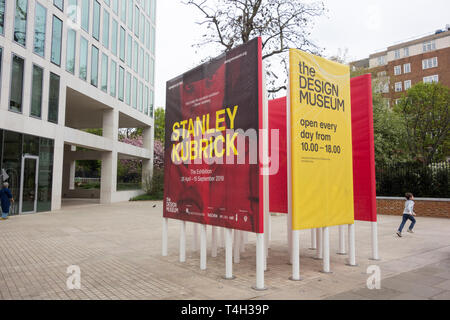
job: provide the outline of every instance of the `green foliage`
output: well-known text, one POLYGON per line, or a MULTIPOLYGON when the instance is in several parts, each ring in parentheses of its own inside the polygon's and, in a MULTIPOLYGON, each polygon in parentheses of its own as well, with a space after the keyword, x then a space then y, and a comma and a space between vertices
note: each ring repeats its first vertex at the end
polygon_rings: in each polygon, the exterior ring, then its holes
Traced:
POLYGON ((165 138, 165 110, 162 108, 157 108, 155 111, 154 119, 155 125, 155 139, 160 141, 164 144, 165 138))
POLYGON ((404 162, 411 159, 406 151, 406 136, 405 127, 402 118, 388 107, 383 97, 379 94, 373 93, 373 109, 374 131, 375 155, 375 160, 377 165, 384 165, 404 162))
POLYGON ((405 131, 407 135, 407 146, 410 154, 416 160, 428 164, 445 159, 448 155, 448 151, 450 122, 450 114, 449 110, 450 102, 450 88, 437 83, 427 84, 423 83, 419 83, 408 90, 406 94, 395 107, 395 112, 402 116, 405 126, 405 131))
POLYGON ((145 189, 147 195, 152 196, 156 199, 160 199, 159 200, 163 199, 164 189, 164 170, 160 168, 154 167, 152 177, 148 176, 146 177, 144 185, 144 191, 145 189))

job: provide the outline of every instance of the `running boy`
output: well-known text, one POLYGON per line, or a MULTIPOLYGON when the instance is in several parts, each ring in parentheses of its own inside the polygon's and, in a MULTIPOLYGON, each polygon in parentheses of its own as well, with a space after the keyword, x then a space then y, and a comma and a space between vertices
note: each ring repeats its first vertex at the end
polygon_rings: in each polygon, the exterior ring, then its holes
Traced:
POLYGON ((412 193, 406 193, 405 198, 406 196, 405 208, 403 214, 402 222, 397 232, 398 237, 402 237, 402 231, 408 219, 412 221, 408 230, 409 233, 414 233, 413 229, 416 223, 416 219, 413 217, 417 214, 414 211, 414 197, 412 193))

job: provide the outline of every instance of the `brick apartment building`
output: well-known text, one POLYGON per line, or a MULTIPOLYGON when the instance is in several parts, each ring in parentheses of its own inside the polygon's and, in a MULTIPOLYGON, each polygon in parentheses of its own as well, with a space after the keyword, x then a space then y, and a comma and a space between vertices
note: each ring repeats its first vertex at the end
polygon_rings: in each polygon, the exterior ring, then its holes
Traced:
POLYGON ((450 24, 443 30, 439 30, 432 34, 416 39, 404 42, 388 47, 386 50, 372 54, 368 58, 350 63, 353 70, 367 68, 373 75, 375 89, 383 95, 391 105, 401 98, 410 87, 420 82, 439 82, 446 86, 450 87, 450 24))

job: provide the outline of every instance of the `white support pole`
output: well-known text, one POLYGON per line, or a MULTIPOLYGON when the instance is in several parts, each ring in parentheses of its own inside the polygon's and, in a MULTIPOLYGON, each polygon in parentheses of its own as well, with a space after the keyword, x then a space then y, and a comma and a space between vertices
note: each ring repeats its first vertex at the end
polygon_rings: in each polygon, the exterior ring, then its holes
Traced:
POLYGON ((233 256, 234 263, 239 264, 240 262, 240 231, 238 230, 234 230, 234 235, 233 248, 234 258, 233 256))
POLYGON ((376 261, 380 260, 379 256, 378 245, 378 233, 377 222, 371 222, 372 240, 372 256, 371 260, 375 260, 376 261))
POLYGON ((317 239, 316 234, 317 236, 316 229, 311 229, 311 246, 310 250, 316 250, 317 248, 317 239))
POLYGON ((319 260, 323 259, 323 228, 320 228, 316 229, 317 233, 316 238, 317 236, 317 244, 316 259, 319 260))
POLYGON ((222 227, 220 229, 220 239, 219 244, 220 248, 224 248, 225 246, 225 233, 226 229, 222 227))
POLYGON ((341 255, 346 255, 347 253, 346 254, 345 236, 345 225, 340 225, 339 228, 339 249, 338 254, 341 255))
POLYGON ((218 231, 216 226, 213 226, 212 229, 212 236, 211 243, 212 241, 211 252, 211 257, 215 258, 216 256, 217 258, 217 245, 218 231))
POLYGON ((199 251, 198 250, 198 225, 197 223, 193 223, 193 232, 192 249, 195 252, 199 251))
MULTIPOLYGON (((293 263, 292 248, 292 217, 293 219, 292 212, 293 211, 292 204, 292 162, 291 157, 292 153, 291 146, 291 109, 290 96, 288 93, 287 97, 286 120, 286 126, 287 148, 287 174, 288 204, 287 227, 287 232, 289 263, 291 264, 293 263)), ((287 92, 289 92, 290 83, 288 81, 288 87, 287 92)), ((288 79, 290 78, 288 73, 288 79)))
POLYGON ((256 235, 256 284, 254 288, 253 286, 254 289, 259 291, 266 290, 264 282, 264 234, 262 233, 256 235))
POLYGON ((323 273, 330 273, 330 244, 329 227, 324 227, 323 230, 323 273))
POLYGON ((202 270, 206 270, 207 266, 207 232, 206 225, 202 224, 200 228, 200 269, 202 270))
POLYGON ((295 281, 299 281, 301 280, 300 275, 300 231, 298 230, 293 230, 292 233, 292 275, 289 279, 295 281))
POLYGON ((232 240, 232 229, 225 229, 225 255, 226 259, 225 260, 226 270, 224 279, 225 279, 229 280, 234 279, 233 274, 233 260, 232 249, 233 245, 232 240))
POLYGON ((182 263, 186 262, 186 222, 184 221, 181 222, 180 239, 180 245, 179 252, 180 256, 179 258, 181 263, 182 263))
POLYGON ((162 245, 162 256, 164 257, 168 256, 168 218, 163 218, 163 226, 162 245))
MULTIPOLYGON (((265 232, 264 243, 265 254, 265 258, 266 260, 269 254, 268 248, 269 250, 269 234, 270 230, 268 226, 269 222, 269 214, 268 209, 266 212, 265 210, 264 228, 265 232)), ((266 268, 265 269, 266 271, 266 268)))
POLYGON ((268 239, 267 244, 268 242, 268 248, 272 247, 271 246, 272 236, 272 217, 270 211, 268 214, 267 227, 268 235, 268 239))
POLYGON ((348 265, 351 266, 357 266, 356 261, 355 242, 355 225, 353 224, 349 225, 348 226, 348 238, 349 254, 349 258, 348 265))

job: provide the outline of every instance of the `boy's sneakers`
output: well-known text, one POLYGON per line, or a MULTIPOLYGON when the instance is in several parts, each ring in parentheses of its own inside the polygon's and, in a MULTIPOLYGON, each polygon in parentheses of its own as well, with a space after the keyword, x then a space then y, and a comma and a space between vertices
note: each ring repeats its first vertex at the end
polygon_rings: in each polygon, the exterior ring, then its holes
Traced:
POLYGON ((414 233, 414 231, 409 229, 408 228, 407 232, 412 233, 414 233))
POLYGON ((398 231, 397 231, 396 235, 397 233, 398 237, 402 237, 402 233, 398 231))

